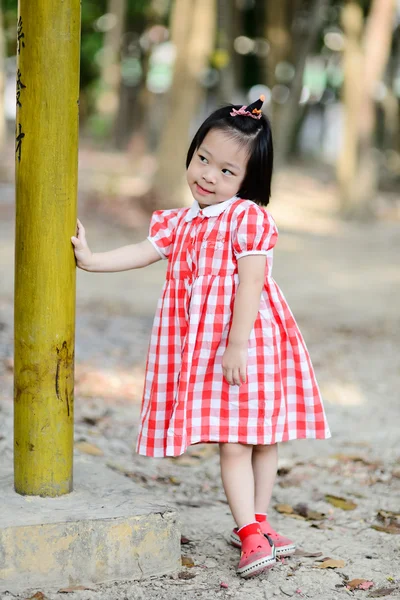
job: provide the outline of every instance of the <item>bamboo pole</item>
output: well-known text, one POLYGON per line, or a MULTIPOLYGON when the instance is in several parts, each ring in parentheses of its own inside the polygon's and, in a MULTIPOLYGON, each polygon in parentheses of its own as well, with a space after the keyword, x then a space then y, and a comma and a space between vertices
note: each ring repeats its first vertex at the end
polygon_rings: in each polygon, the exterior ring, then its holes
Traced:
POLYGON ((16 155, 15 339, 14 422, 14 449, 15 491, 25 495, 58 496, 72 491, 74 346, 75 298, 75 261, 70 239, 76 228, 80 28, 80 0, 19 0, 18 15, 16 155))

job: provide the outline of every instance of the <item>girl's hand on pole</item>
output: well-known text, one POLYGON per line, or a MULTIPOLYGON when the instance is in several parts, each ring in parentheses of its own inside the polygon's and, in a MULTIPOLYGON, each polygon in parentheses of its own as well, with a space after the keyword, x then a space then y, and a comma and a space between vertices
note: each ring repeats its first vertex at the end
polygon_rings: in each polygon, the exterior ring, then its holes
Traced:
POLYGON ((76 236, 71 237, 71 241, 73 245, 77 264, 78 267, 84 270, 89 270, 91 259, 92 261, 92 253, 87 243, 86 239, 85 230, 82 224, 78 218, 77 223, 77 232, 76 236))
POLYGON ((247 358, 248 350, 247 345, 240 345, 228 344, 228 345, 222 358, 222 367, 224 376, 229 385, 235 385, 239 386, 243 383, 246 383, 247 363, 247 358))

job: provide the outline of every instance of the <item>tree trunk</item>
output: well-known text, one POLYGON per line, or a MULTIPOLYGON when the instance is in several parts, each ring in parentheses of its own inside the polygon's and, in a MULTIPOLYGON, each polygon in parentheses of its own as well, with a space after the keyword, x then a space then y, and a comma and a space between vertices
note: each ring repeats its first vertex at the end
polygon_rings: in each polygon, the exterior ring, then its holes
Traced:
POLYGON ((234 50, 233 43, 236 36, 235 27, 237 20, 236 13, 238 10, 235 2, 226 2, 226 0, 218 0, 218 49, 226 52, 229 59, 228 65, 220 69, 220 82, 218 88, 218 99, 221 104, 227 104, 233 102, 235 87, 235 68, 234 61, 237 54, 234 50))
POLYGON ((204 94, 204 90, 199 83, 199 77, 206 66, 208 57, 213 47, 216 16, 215 0, 175 0, 174 6, 171 18, 171 38, 176 47, 177 56, 174 68, 173 81, 169 95, 168 117, 160 141, 158 155, 159 168, 155 178, 155 184, 158 206, 167 208, 183 204, 182 186, 185 167, 185 160, 189 142, 189 131, 191 121, 204 94))
POLYGON ((115 25, 105 32, 104 36, 103 53, 100 80, 100 93, 97 102, 97 113, 109 122, 109 129, 113 138, 115 134, 116 121, 119 109, 121 77, 120 58, 121 42, 125 27, 125 20, 127 4, 125 0, 109 0, 107 12, 115 17, 115 25))
MULTIPOLYGON (((345 141, 343 154, 351 148, 352 158, 351 168, 347 167, 347 174, 343 179, 339 179, 341 186, 341 202, 342 212, 347 216, 365 218, 372 215, 372 202, 376 194, 378 185, 378 167, 373 147, 376 122, 375 94, 377 86, 383 77, 390 52, 393 30, 395 0, 373 0, 365 28, 362 67, 358 72, 357 78, 362 82, 361 89, 354 89, 354 99, 350 98, 350 87, 355 85, 352 74, 355 69, 346 72, 347 77, 345 97, 346 127, 354 128, 354 124, 349 122, 352 116, 356 117, 356 133, 352 132, 352 145, 346 148, 347 132, 345 132, 345 141), (359 99, 355 99, 358 93, 359 99)), ((355 15, 356 5, 353 1, 344 8, 344 24, 350 8, 355 15)), ((345 156, 341 156, 339 174, 343 177, 345 156)), ((347 26, 347 36, 352 35, 351 25, 348 21, 347 26)))
POLYGON ((289 99, 283 106, 275 133, 275 152, 276 162, 279 166, 286 160, 290 151, 293 141, 297 123, 299 118, 299 103, 303 86, 303 76, 307 58, 313 49, 320 33, 324 18, 325 13, 324 8, 329 5, 329 0, 314 0, 311 12, 310 19, 309 32, 298 52, 298 59, 296 63, 295 75, 292 81, 289 99))
POLYGON ((266 5, 266 37, 270 45, 270 49, 265 64, 267 70, 265 78, 266 83, 271 89, 275 83, 275 72, 277 64, 282 61, 287 60, 290 54, 292 38, 290 30, 289 7, 289 0, 267 0, 266 5))
POLYGON ((4 105, 5 81, 5 43, 3 18, 3 14, 1 4, 0 6, 0 147, 1 149, 5 142, 6 133, 6 129, 4 105))
POLYGON ((343 61, 344 71, 344 83, 342 93, 342 99, 344 112, 343 127, 343 139, 341 151, 338 157, 337 168, 337 175, 340 191, 341 209, 344 213, 351 205, 356 192, 353 188, 356 181, 356 175, 358 159, 358 152, 359 130, 358 123, 361 101, 363 83, 361 75, 364 62, 362 47, 363 15, 360 5, 355 1, 350 1, 343 7, 342 16, 342 25, 346 37, 343 61))

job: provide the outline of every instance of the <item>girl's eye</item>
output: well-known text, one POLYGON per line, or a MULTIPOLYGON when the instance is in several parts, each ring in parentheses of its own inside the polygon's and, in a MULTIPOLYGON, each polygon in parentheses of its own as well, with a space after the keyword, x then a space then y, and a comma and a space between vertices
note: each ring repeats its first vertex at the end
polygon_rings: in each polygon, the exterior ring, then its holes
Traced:
POLYGON ((233 173, 228 169, 224 169, 221 171, 225 174, 233 175, 233 173))
POLYGON ((204 163, 205 164, 209 163, 208 162, 206 158, 204 156, 200 155, 199 156, 200 161, 204 163))

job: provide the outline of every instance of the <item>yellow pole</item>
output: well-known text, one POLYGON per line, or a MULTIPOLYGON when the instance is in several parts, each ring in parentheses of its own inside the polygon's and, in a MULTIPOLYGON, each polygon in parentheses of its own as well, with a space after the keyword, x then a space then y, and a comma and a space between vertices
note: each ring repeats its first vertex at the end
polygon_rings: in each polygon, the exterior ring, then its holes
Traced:
POLYGON ((72 491, 74 348, 75 296, 75 263, 70 238, 75 232, 77 183, 79 71, 80 51, 80 0, 19 0, 18 21, 16 153, 16 221, 15 314, 14 449, 15 491, 25 495, 58 496, 72 491))

